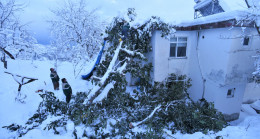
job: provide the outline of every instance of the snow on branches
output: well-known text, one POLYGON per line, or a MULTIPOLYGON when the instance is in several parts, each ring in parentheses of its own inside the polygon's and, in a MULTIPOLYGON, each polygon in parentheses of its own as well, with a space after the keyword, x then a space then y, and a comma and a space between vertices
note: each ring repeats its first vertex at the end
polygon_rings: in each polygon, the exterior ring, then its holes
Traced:
POLYGON ((94 56, 98 53, 101 45, 102 36, 104 29, 105 24, 98 16, 95 9, 91 11, 87 7, 85 1, 83 0, 72 1, 66 0, 61 7, 57 9, 52 11, 55 16, 55 18, 48 20, 51 25, 51 45, 56 49, 55 54, 56 64, 57 66, 57 60, 60 59, 71 61, 73 64, 74 72, 74 76, 77 77, 80 73, 85 65, 86 61, 93 60, 94 56))
POLYGON ((56 59, 65 59, 74 62, 74 68, 77 68, 77 66, 82 66, 82 64, 78 64, 82 61, 87 61, 92 60, 94 56, 98 53, 100 45, 102 41, 102 35, 104 31, 104 22, 101 21, 96 13, 96 10, 89 10, 86 5, 85 1, 83 0, 72 1, 66 0, 61 7, 55 10, 52 10, 53 15, 54 13, 55 18, 48 20, 51 25, 51 35, 52 39, 51 41, 51 45, 56 48, 56 59))
POLYGON ((17 13, 23 10, 24 6, 23 4, 17 4, 15 0, 2 0, 0 3, 0 45, 2 53, 3 57, 5 57, 5 54, 10 55, 6 53, 2 50, 5 50, 9 52, 16 57, 20 56, 22 58, 26 58, 29 53, 30 58, 31 57, 32 57, 33 48, 33 44, 37 43, 36 42, 36 39, 32 37, 30 33, 27 29, 27 25, 22 25, 18 17, 17 13))
POLYGON ((132 77, 130 78, 140 78, 141 82, 142 82, 148 86, 150 79, 151 66, 147 66, 152 64, 146 61, 148 60, 145 55, 147 52, 151 51, 150 41, 152 32, 156 30, 162 30, 162 36, 166 36, 173 31, 173 28, 169 25, 163 22, 157 17, 153 17, 142 24, 133 25, 134 17, 132 16, 136 16, 134 9, 130 8, 128 11, 128 19, 123 18, 119 17, 114 18, 114 20, 111 25, 107 28, 106 32, 108 35, 107 40, 111 46, 110 46, 105 54, 105 58, 97 69, 97 75, 92 78, 98 86, 96 86, 92 89, 88 95, 88 99, 85 100, 84 104, 91 104, 94 99, 99 96, 100 92, 110 83, 113 82, 118 88, 122 89, 122 86, 126 86, 128 84, 126 80, 126 73, 130 73, 132 77), (129 20, 131 25, 126 38, 124 41, 119 41, 122 36, 121 32, 124 25, 129 20), (118 76, 122 77, 119 80, 118 76))

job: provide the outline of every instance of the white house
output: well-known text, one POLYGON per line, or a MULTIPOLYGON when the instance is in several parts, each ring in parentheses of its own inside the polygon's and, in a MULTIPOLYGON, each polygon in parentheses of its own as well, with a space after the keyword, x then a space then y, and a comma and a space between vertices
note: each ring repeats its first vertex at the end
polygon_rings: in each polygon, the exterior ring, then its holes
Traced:
POLYGON ((194 7, 195 11, 194 20, 188 22, 184 22, 176 26, 176 33, 172 34, 170 40, 161 37, 160 31, 154 31, 151 42, 153 50, 149 56, 154 66, 152 77, 154 81, 162 81, 168 77, 171 73, 175 73, 179 75, 185 74, 192 79, 192 86, 189 91, 190 97, 195 100, 198 100, 204 98, 209 101, 214 103, 215 107, 225 115, 226 120, 233 120, 238 118, 240 111, 245 89, 249 78, 254 70, 254 58, 251 57, 255 55, 256 49, 260 49, 259 28, 256 28, 255 24, 256 23, 245 19, 248 14, 247 2, 243 0, 195 0, 196 4, 194 7))

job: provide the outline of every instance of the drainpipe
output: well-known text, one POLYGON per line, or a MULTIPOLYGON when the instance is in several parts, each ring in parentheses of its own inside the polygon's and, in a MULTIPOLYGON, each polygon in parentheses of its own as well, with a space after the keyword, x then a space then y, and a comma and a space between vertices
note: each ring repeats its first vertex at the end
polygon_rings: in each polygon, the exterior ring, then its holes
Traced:
POLYGON ((201 66, 199 58, 199 54, 198 49, 200 34, 198 30, 197 35, 197 39, 196 50, 197 54, 198 64, 201 76, 203 83, 203 91, 202 98, 200 99, 204 99, 205 93, 205 86, 206 80, 203 75, 202 72, 201 66))

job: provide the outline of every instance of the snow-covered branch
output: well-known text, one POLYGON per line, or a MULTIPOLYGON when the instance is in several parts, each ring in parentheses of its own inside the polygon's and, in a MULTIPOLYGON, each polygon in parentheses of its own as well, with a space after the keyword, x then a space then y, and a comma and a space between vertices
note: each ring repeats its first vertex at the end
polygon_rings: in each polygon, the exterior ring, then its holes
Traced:
POLYGON ((122 66, 116 70, 118 71, 116 72, 122 73, 124 73, 122 72, 126 69, 127 63, 126 61, 123 65, 124 66, 122 66))
MULTIPOLYGON (((118 57, 123 42, 121 41, 118 46, 116 50, 115 51, 114 55, 110 63, 108 68, 102 78, 100 78, 100 80, 98 84, 103 85, 109 76, 113 71, 112 71, 118 57)), ((93 98, 98 91, 100 90, 101 86, 95 86, 91 91, 88 96, 88 97, 84 102, 84 104, 86 104, 90 101, 94 99, 93 98)))
POLYGON ((56 61, 57 63, 57 59, 65 59, 74 63, 73 67, 76 72, 75 76, 79 74, 82 68, 77 65, 78 62, 92 60, 94 56, 98 53, 98 49, 103 39, 101 34, 104 34, 105 24, 96 14, 96 10, 91 10, 85 5, 87 5, 84 0, 77 0, 75 1, 65 0, 63 4, 59 8, 52 11, 56 18, 50 19, 49 23, 51 24, 51 34, 52 38, 51 42, 52 46, 56 48, 55 54, 57 58, 56 61))
MULTIPOLYGON (((23 10, 24 6, 24 4, 19 4, 14 0, 2 0, 0 3, 0 46, 1 50, 3 53, 3 55, 7 54, 10 58, 14 59, 21 55, 22 58, 31 57, 32 57, 33 47, 33 45, 37 42, 35 38, 33 38, 31 34, 26 27, 27 27, 27 24, 21 24, 21 22, 17 13, 18 13, 23 10)), ((2 63, 3 61, 7 66, 7 61, 3 59, 2 63)))
POLYGON ((143 59, 145 59, 145 57, 142 53, 128 50, 129 49, 124 48, 120 49, 122 50, 128 54, 132 56, 136 55, 134 54, 138 55, 143 59))
POLYGON ((161 108, 161 105, 158 105, 152 112, 150 115, 143 120, 138 122, 131 123, 133 127, 135 127, 141 124, 153 116, 156 111, 161 108))
POLYGON ((110 82, 112 83, 107 84, 105 88, 103 89, 102 93, 97 96, 93 101, 93 103, 97 103, 100 102, 107 97, 109 91, 113 88, 114 88, 114 82, 110 82))

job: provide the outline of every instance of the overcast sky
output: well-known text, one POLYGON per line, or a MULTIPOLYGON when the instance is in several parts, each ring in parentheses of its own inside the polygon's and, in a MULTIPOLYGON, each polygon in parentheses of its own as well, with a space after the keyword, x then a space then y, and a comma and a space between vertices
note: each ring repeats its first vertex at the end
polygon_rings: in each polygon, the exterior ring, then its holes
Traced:
MULTIPOLYGON (((194 14, 193 12, 194 0, 86 0, 89 8, 91 9, 98 8, 98 13, 101 17, 107 21, 110 21, 114 17, 125 12, 126 12, 127 8, 135 8, 137 15, 137 20, 143 20, 147 19, 153 15, 161 17, 165 22, 177 22, 188 19, 192 19, 194 14)), ((22 22, 30 22, 30 29, 36 34, 34 35, 40 44, 49 44, 49 29, 48 25, 46 21, 50 16, 51 18, 51 13, 49 9, 55 9, 56 6, 62 3, 63 0, 19 0, 23 2, 26 2, 27 6, 21 16, 22 22)))

